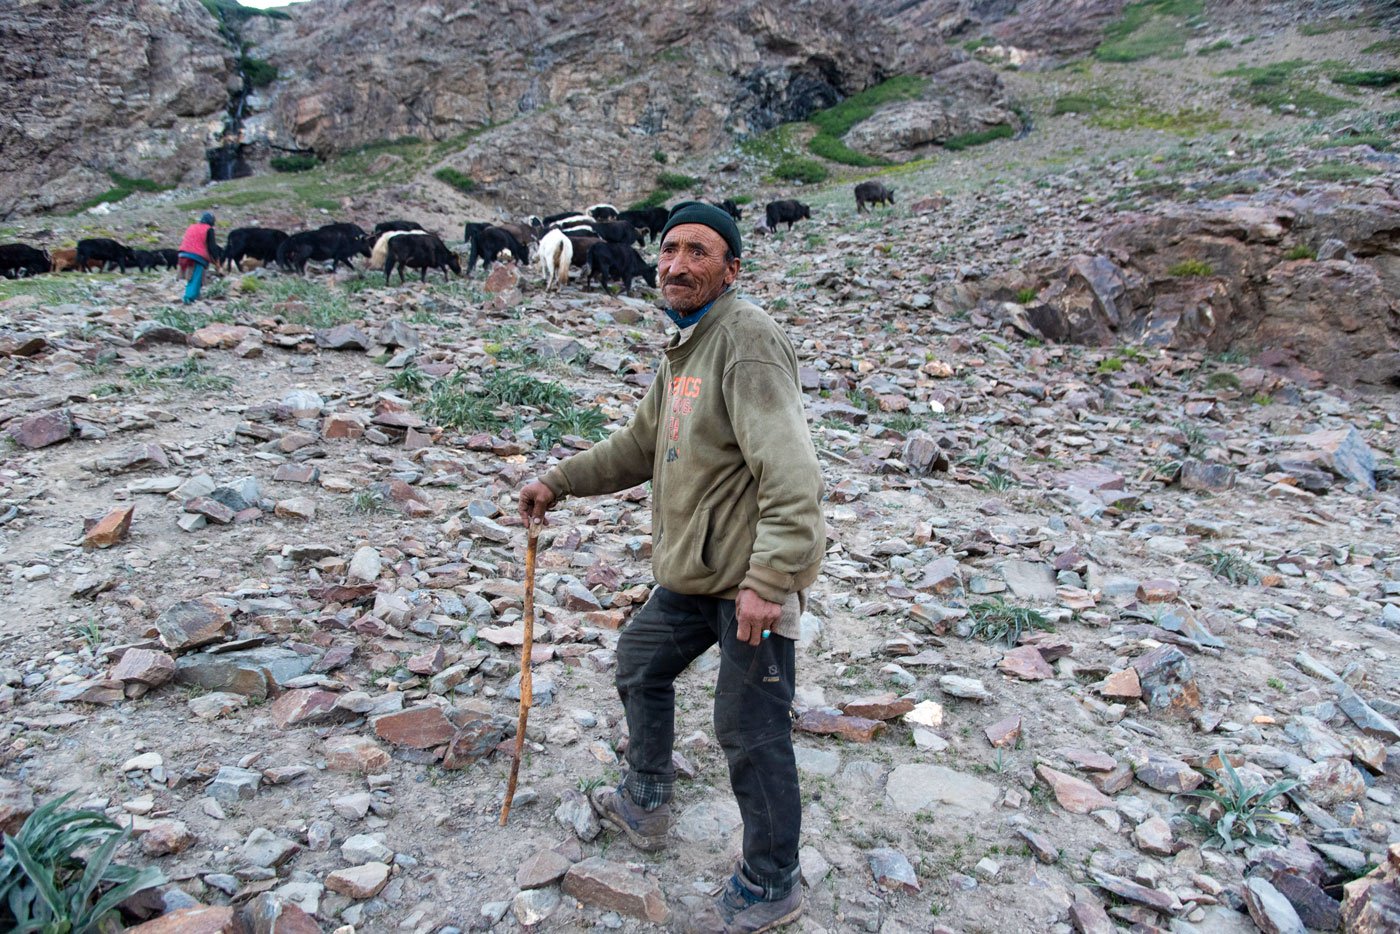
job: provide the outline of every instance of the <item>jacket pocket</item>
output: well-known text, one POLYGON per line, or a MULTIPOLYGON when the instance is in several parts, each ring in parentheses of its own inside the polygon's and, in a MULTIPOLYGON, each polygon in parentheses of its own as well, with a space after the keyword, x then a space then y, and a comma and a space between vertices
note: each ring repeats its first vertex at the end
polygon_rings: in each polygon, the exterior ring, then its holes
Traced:
POLYGON ((714 540, 715 534, 712 525, 712 510, 708 508, 703 508, 697 517, 699 534, 695 536, 693 559, 700 569, 709 574, 715 573, 714 540))

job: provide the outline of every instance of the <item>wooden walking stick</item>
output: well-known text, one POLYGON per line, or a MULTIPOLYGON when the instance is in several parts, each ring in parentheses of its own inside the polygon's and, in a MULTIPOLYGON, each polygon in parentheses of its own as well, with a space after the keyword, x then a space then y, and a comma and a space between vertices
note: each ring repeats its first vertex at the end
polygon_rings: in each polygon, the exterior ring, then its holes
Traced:
POLYGON ((534 587, 537 545, 541 526, 532 521, 528 527, 528 533, 525 564, 525 585, 523 611, 523 639, 521 651, 520 699, 514 752, 504 801, 499 823, 503 828, 506 824, 516 789, 526 731, 529 709, 533 701, 531 661, 534 615, 534 587))

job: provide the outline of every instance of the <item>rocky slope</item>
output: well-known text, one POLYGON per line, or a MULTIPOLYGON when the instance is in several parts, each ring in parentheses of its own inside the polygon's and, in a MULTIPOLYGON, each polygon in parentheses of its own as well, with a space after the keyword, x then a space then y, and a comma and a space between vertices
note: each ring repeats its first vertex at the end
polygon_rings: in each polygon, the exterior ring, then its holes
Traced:
POLYGON ((221 131, 231 89, 239 86, 234 53, 199 0, 122 0, 92 5, 53 0, 0 6, 0 153, 0 217, 71 206, 114 186, 112 171, 136 179, 192 184, 209 178, 204 152, 221 131))

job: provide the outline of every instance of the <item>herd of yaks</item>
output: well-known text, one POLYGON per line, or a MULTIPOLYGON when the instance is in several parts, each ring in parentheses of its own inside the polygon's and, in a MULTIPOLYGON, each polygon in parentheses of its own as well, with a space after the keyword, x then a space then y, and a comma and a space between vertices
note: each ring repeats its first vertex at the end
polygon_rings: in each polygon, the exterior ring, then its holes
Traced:
MULTIPOLYGON (((527 217, 524 222, 466 223, 463 235, 468 248, 465 274, 458 256, 442 239, 412 220, 383 220, 368 232, 355 223, 332 223, 313 230, 290 233, 260 226, 231 229, 222 248, 215 245, 215 266, 234 269, 276 265, 284 271, 303 273, 308 262, 315 261, 355 269, 352 256, 368 257, 370 270, 384 270, 386 285, 396 268, 403 283, 405 269, 418 269, 424 282, 431 268, 470 277, 479 261, 485 271, 505 253, 528 265, 533 248, 548 290, 567 285, 571 267, 586 271, 585 285, 599 278, 604 291, 616 279, 627 293, 638 276, 654 288, 656 265, 647 263, 637 247, 656 240, 671 214, 666 207, 620 211, 608 204, 596 204, 584 211, 527 217)), ((69 271, 142 270, 177 267, 177 250, 136 250, 110 238, 85 238, 72 247, 49 252, 25 243, 0 244, 0 274, 10 278, 69 271)), ((812 217, 808 206, 796 200, 778 200, 766 204, 763 228, 771 229, 812 217)), ((855 192, 858 213, 868 204, 894 204, 893 192, 880 181, 857 184, 855 192)), ((740 222, 743 210, 731 199, 712 202, 740 222)))

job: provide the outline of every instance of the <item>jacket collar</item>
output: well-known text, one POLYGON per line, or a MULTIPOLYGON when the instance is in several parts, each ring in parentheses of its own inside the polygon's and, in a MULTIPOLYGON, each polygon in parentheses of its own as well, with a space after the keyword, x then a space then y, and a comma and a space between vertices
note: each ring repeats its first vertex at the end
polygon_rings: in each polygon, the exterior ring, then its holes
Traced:
POLYGON ((686 341, 678 345, 681 334, 674 335, 666 350, 667 357, 674 360, 682 359, 697 345, 707 332, 715 327, 720 320, 724 318, 733 307, 738 299, 736 288, 731 285, 706 307, 705 312, 694 326, 694 330, 686 341))

